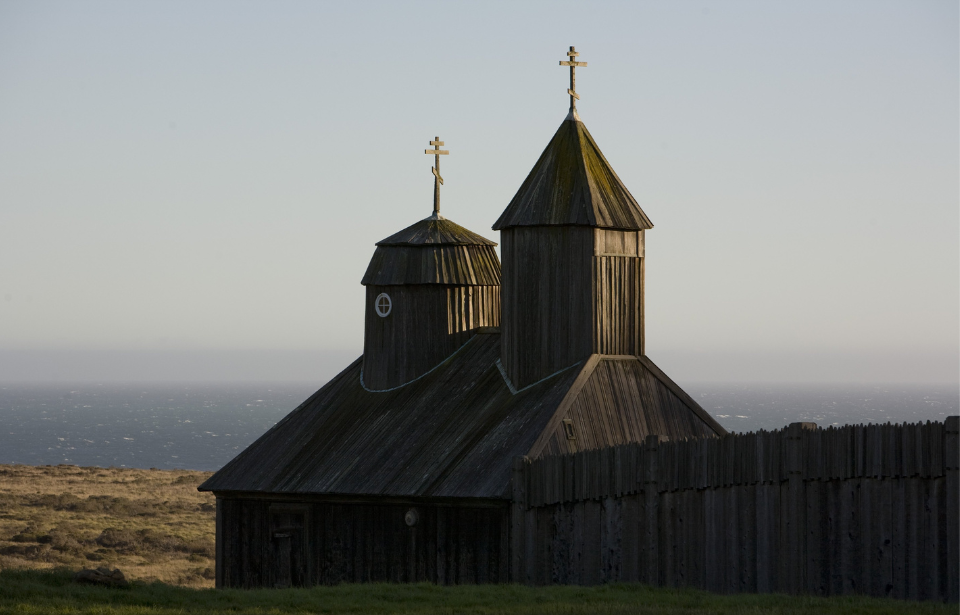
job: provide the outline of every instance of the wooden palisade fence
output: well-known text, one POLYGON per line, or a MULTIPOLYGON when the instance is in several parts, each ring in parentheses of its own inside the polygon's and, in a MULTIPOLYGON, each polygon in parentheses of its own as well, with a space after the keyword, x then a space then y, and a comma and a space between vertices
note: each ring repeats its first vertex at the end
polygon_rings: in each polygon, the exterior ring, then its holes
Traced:
POLYGON ((736 434, 702 440, 662 441, 655 435, 638 444, 535 459, 517 458, 514 465, 511 540, 511 578, 531 584, 588 584, 635 580, 653 585, 696 587, 717 592, 780 592, 824 595, 861 594, 909 599, 958 601, 960 594, 960 516, 958 512, 958 416, 944 422, 818 428, 812 423, 795 423, 779 431, 736 434))

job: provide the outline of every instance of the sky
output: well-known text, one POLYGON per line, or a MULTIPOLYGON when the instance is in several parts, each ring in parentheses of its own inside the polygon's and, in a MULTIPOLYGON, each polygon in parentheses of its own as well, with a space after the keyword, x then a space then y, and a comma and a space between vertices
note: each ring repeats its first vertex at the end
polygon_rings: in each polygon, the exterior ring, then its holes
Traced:
POLYGON ((422 154, 435 134, 445 141, 441 214, 497 242, 492 226, 567 113, 567 70, 558 66, 572 43, 590 66, 577 72, 580 115, 613 167, 656 226, 646 234, 647 354, 679 382, 851 382, 956 383, 960 366, 960 14, 954 1, 498 2, 61 2, 0 0, 0 381, 287 380, 324 382, 362 352, 364 293, 359 283, 377 241, 432 213, 432 158, 422 154))

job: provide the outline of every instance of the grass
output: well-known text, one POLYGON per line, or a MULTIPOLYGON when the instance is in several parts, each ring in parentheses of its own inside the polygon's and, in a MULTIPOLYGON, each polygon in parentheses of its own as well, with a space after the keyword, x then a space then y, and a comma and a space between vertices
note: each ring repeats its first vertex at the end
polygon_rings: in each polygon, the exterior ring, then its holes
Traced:
POLYGON ((215 500, 211 494, 197 492, 196 487, 210 474, 204 472, 61 466, 0 465, 0 570, 100 567, 120 568, 128 579, 200 587, 212 587, 214 575, 215 500))
POLYGON ((138 582, 127 590, 113 590, 72 584, 70 571, 9 571, 0 571, 0 613, 33 614, 161 615, 224 614, 238 615, 311 613, 378 614, 394 613, 407 615, 432 614, 626 614, 686 615, 701 614, 854 614, 899 615, 906 612, 923 615, 956 614, 956 605, 917 603, 857 597, 818 598, 775 595, 751 595, 721 596, 693 590, 656 589, 634 584, 622 584, 597 587, 525 587, 517 585, 440 587, 426 584, 410 585, 347 585, 301 589, 263 590, 218 590, 177 587, 159 583, 138 582))

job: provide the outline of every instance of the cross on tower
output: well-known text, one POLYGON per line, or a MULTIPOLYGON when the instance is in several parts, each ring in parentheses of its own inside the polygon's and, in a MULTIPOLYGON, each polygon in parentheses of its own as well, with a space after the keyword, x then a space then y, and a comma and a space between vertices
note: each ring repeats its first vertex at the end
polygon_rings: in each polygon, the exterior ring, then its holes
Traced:
POLYGON ((443 146, 444 142, 439 140, 439 136, 435 136, 435 139, 430 141, 430 145, 434 146, 434 149, 426 149, 425 154, 431 154, 435 155, 435 166, 431 169, 435 177, 434 196, 434 218, 439 217, 439 187, 444 183, 439 171, 439 161, 441 155, 449 155, 449 151, 445 150, 440 150, 439 147, 443 146))
POLYGON ((560 66, 570 66, 570 86, 567 91, 570 96, 570 111, 575 112, 576 101, 580 98, 575 89, 575 71, 576 67, 587 67, 588 62, 578 62, 574 59, 579 55, 574 46, 570 46, 569 50, 566 55, 570 58, 569 61, 559 61, 560 66))

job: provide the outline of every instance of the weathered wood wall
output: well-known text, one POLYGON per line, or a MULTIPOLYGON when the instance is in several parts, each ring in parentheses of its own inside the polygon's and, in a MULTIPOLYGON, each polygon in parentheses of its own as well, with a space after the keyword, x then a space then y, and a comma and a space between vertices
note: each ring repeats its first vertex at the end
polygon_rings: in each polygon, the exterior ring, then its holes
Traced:
POLYGON ((435 367, 470 339, 473 330, 479 327, 495 327, 500 325, 500 286, 453 286, 434 284, 366 286, 366 307, 363 374, 364 384, 368 389, 377 390, 389 389, 413 380, 435 367), (376 315, 374 304, 377 296, 385 292, 392 298, 392 310, 387 317, 376 315))
POLYGON ((643 342, 643 282, 644 231, 622 231, 596 228, 594 232, 593 319, 594 332, 592 345, 594 353, 613 355, 644 355, 643 342))
POLYGON ((218 587, 276 587, 354 582, 429 582, 442 584, 504 583, 508 581, 508 535, 509 513, 506 502, 483 506, 412 503, 374 504, 287 499, 277 500, 220 496, 217 501, 217 555, 216 582, 218 587), (408 526, 404 518, 411 509, 417 510, 416 525, 408 526))
POLYGON ((538 226, 504 228, 501 236, 503 261, 502 282, 503 294, 502 317, 503 345, 502 364, 515 386, 522 387, 546 377, 592 354, 643 355, 643 231, 622 231, 579 226, 538 226))
POLYGON ((502 278, 502 346, 501 361, 508 375, 516 387, 521 388, 548 376, 591 355, 592 311, 591 287, 592 283, 593 228, 577 226, 552 226, 548 227, 517 227, 504 229, 501 234, 502 278))
POLYGON ((960 597, 960 480, 958 476, 958 417, 949 417, 945 423, 855 426, 823 429, 799 422, 783 430, 672 442, 651 435, 645 443, 537 459, 517 458, 514 469, 511 532, 511 579, 532 584, 590 584, 619 581, 638 581, 656 585, 696 587, 717 592, 780 592, 824 595, 863 594, 909 599, 958 601, 960 597))

